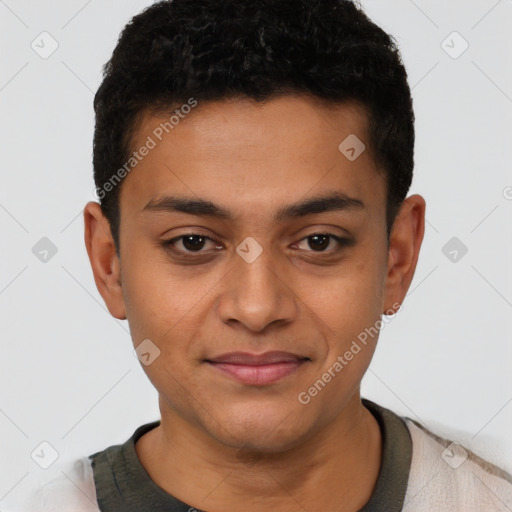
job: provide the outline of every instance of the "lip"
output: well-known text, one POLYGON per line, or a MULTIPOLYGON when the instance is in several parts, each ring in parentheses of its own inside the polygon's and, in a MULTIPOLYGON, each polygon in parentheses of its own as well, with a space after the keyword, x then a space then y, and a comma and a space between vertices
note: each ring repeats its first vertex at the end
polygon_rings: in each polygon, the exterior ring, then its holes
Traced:
POLYGON ((245 384, 259 386, 272 384, 293 373, 309 359, 288 352, 276 351, 272 351, 259 354, 254 354, 243 352, 236 352, 226 353, 211 359, 207 359, 206 362, 213 367, 237 380, 245 384))

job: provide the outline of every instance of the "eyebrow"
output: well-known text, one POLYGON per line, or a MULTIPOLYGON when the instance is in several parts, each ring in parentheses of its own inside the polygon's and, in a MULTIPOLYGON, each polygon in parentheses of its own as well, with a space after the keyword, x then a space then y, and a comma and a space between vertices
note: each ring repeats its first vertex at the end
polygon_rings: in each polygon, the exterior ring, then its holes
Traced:
MULTIPOLYGON (((289 219, 303 217, 309 215, 335 211, 339 211, 348 210, 348 211, 361 210, 365 208, 363 201, 359 199, 350 197, 340 192, 334 192, 328 195, 313 197, 281 207, 274 215, 274 221, 278 222, 282 222, 289 219)), ((149 212, 167 212, 172 213, 179 212, 199 216, 205 216, 225 220, 233 220, 234 216, 230 211, 207 200, 171 195, 166 195, 151 199, 141 211, 142 213, 149 212)))

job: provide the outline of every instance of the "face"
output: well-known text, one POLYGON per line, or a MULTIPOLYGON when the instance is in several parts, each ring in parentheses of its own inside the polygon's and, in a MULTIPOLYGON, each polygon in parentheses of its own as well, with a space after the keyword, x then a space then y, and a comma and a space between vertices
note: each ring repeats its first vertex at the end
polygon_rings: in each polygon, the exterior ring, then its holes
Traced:
POLYGON ((306 97, 286 96, 260 104, 242 100, 201 103, 160 141, 152 134, 165 119, 147 115, 133 140, 133 148, 140 148, 152 136, 156 144, 125 179, 120 192, 120 261, 110 252, 110 258, 100 256, 100 235, 87 228, 89 256, 98 261, 95 279, 111 313, 120 318, 127 317, 135 348, 144 341, 147 365, 142 366, 161 397, 162 420, 178 417, 219 443, 233 447, 258 446, 260 450, 277 451, 294 446, 332 422, 355 396, 373 353, 378 335, 363 337, 364 330, 379 325, 380 315, 401 301, 412 278, 422 234, 421 221, 415 231, 409 228, 411 215, 399 224, 389 247, 386 235, 386 188, 384 175, 378 171, 368 148, 365 112, 354 103, 334 107, 306 97), (352 133, 367 146, 355 161, 338 147, 352 133), (112 262, 112 278, 102 278, 99 260, 112 262))

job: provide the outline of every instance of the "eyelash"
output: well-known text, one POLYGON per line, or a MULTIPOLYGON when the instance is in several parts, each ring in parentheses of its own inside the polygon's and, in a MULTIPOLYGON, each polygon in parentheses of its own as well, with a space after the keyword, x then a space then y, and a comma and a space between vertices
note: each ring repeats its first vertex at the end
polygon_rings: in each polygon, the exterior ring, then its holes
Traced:
MULTIPOLYGON (((197 256, 204 256, 205 254, 202 250, 198 251, 179 250, 173 245, 178 241, 190 236, 199 237, 217 244, 221 246, 220 242, 208 236, 198 233, 187 233, 163 242, 164 248, 175 252, 188 258, 193 258, 197 256)), ((320 235, 329 237, 329 243, 332 239, 337 242, 339 246, 338 250, 341 250, 342 248, 351 244, 351 239, 340 237, 331 233, 317 232, 318 233, 313 233, 299 240, 301 242, 311 237, 320 235)), ((305 252, 310 252, 314 254, 322 254, 331 255, 337 250, 321 251, 315 251, 311 250, 305 252)))

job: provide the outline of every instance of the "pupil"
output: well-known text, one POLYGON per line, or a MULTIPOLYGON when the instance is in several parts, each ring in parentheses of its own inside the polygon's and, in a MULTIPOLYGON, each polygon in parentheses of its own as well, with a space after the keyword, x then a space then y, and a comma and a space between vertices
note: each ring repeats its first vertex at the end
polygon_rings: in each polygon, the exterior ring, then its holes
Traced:
POLYGON ((320 234, 322 235, 313 235, 309 237, 309 243, 310 247, 314 250, 322 250, 329 246, 329 237, 328 235, 324 235, 320 234), (317 244, 315 249, 314 243, 315 244, 317 244), (313 240, 313 244, 312 246, 312 242, 313 240))
POLYGON ((197 250, 202 248, 204 244, 204 237, 197 235, 187 235, 183 240, 183 244, 187 250, 197 250))

